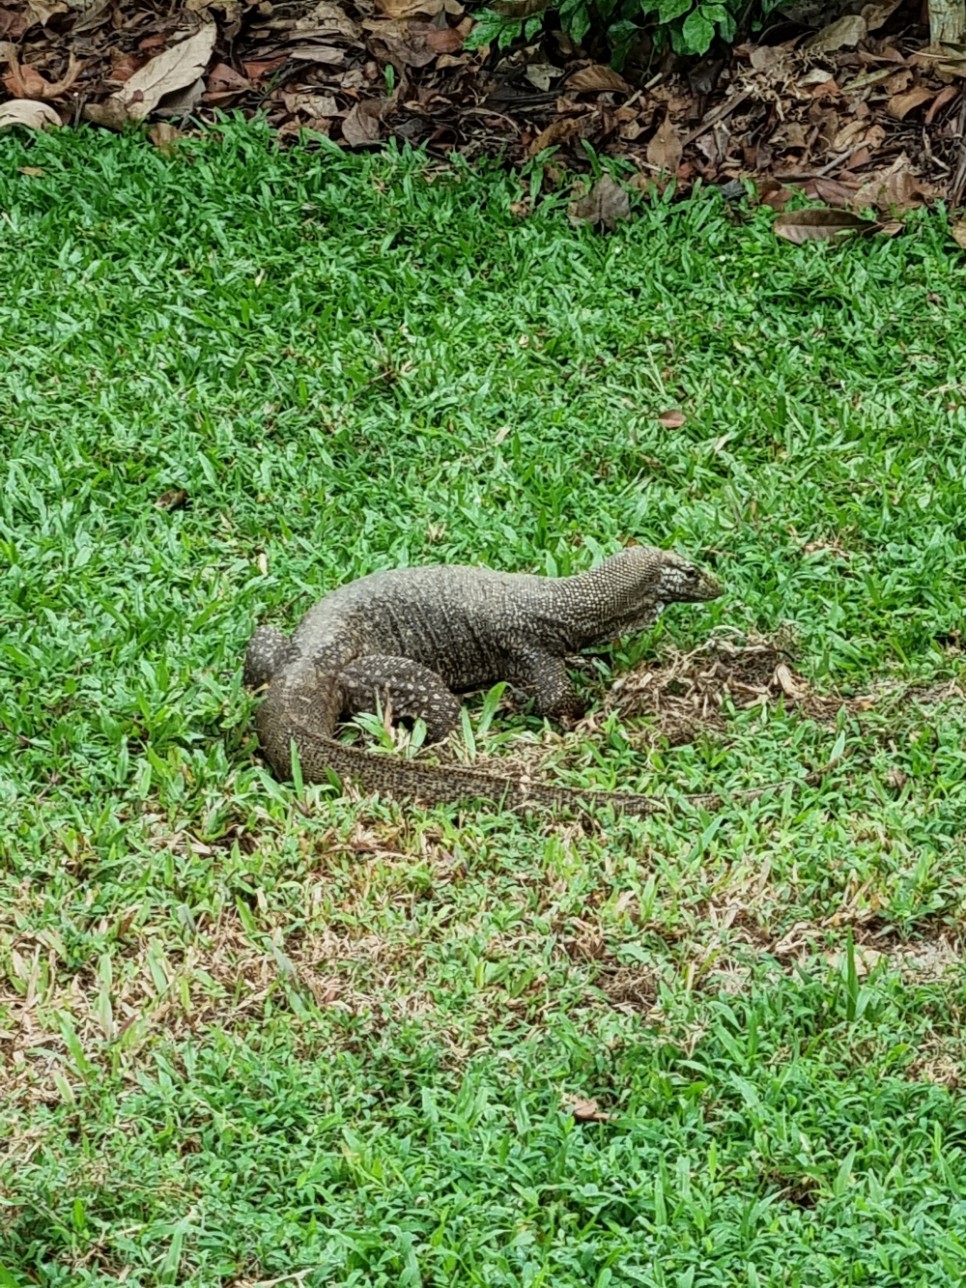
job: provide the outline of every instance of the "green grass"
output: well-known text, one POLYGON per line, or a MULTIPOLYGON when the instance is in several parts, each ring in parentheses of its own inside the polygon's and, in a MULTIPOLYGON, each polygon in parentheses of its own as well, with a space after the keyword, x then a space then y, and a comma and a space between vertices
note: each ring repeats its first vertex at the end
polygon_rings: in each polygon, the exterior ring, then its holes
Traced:
POLYGON ((713 196, 642 206, 610 239, 568 228, 563 197, 517 219, 518 179, 396 157, 276 151, 257 127, 229 126, 222 141, 189 142, 168 159, 136 139, 81 132, 0 140, 0 383, 4 484, 0 508, 0 1068, 0 1285, 549 1285, 560 1288, 961 1284, 966 1270, 966 1115, 955 1086, 964 1077, 962 936, 966 770, 961 634, 966 595, 966 309, 961 262, 938 215, 917 217, 898 240, 796 249, 773 239, 767 212, 730 211, 713 196), (662 665, 718 630, 795 639, 796 667, 813 695, 843 694, 842 710, 725 701, 724 724, 671 747, 653 719, 610 716, 585 736, 554 733, 525 713, 500 716, 477 748, 493 758, 522 749, 561 782, 731 792, 836 760, 822 785, 675 819, 573 821, 498 815, 481 806, 427 811, 276 785, 256 761, 239 660, 255 621, 293 622, 325 588, 381 567, 442 558, 554 573, 583 568, 630 538, 674 546, 715 566, 729 592, 712 606, 679 607, 596 669, 597 702, 613 669, 662 665), (657 416, 675 406, 687 413, 681 430, 662 429, 657 416), (573 1117, 572 1100, 596 1100, 599 1120, 573 1117), (172 488, 188 493, 180 509, 155 505, 172 488))

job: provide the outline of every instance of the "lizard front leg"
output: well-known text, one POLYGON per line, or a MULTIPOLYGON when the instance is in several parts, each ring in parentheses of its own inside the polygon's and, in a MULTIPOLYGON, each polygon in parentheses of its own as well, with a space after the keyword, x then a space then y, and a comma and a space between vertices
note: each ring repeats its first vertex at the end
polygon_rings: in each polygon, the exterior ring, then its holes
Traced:
POLYGON ((584 715, 584 707, 569 676, 563 659, 538 649, 529 649, 515 654, 510 680, 532 695, 535 713, 565 724, 576 722, 584 715))

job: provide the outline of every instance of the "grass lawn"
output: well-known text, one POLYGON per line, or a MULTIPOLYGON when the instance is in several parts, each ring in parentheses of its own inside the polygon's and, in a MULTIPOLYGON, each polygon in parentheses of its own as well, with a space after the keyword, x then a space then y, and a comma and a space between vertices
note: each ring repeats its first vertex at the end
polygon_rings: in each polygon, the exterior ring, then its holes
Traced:
POLYGON ((257 127, 229 127, 223 142, 190 142, 168 158, 137 140, 84 131, 34 139, 0 135, 0 383, 3 489, 0 510, 0 1285, 279 1284, 568 1288, 963 1284, 966 1274, 963 907, 966 866, 966 716, 962 696, 966 557, 966 303, 962 262, 939 217, 921 216, 897 240, 796 248, 773 239, 769 213, 728 208, 715 196, 645 206, 611 238, 568 227, 562 198, 520 215, 531 181, 424 165, 418 158, 276 151, 257 127), (655 630, 585 668, 596 715, 567 735, 520 711, 467 704, 475 738, 439 753, 493 765, 521 756, 554 781, 633 789, 732 793, 834 762, 821 785, 676 817, 582 823, 466 807, 427 810, 275 784, 256 759, 240 657, 257 620, 292 624, 326 588, 382 567, 443 559, 554 573, 585 568, 631 538, 675 547, 716 568, 728 592, 712 605, 673 607, 655 630), (779 644, 791 657, 787 701, 771 678, 779 644))

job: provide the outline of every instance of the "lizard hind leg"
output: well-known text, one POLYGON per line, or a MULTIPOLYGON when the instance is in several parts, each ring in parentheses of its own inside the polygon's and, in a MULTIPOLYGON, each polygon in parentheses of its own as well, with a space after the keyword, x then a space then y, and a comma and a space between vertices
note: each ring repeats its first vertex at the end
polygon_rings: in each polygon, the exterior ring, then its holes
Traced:
POLYGON ((460 701, 436 672, 408 658, 390 655, 370 654, 357 658, 340 672, 339 679, 343 694, 343 717, 347 718, 359 712, 374 710, 378 702, 390 707, 393 719, 424 720, 427 730, 427 742, 441 741, 459 723, 461 706, 460 701))
POLYGON ((295 651, 290 638, 274 627, 259 627, 254 632, 246 649, 243 678, 245 686, 252 689, 257 689, 268 683, 272 678, 293 655, 295 651))

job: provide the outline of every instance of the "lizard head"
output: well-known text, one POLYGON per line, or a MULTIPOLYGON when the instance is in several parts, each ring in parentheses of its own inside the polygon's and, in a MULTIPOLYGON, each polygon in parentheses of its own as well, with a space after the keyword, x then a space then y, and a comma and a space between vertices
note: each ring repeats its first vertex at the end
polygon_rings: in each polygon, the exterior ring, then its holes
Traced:
POLYGON ((671 551, 650 550, 651 559, 657 558, 658 568, 655 597, 664 603, 679 602, 699 602, 715 599, 723 593, 723 586, 713 575, 671 551))
POLYGON ((646 546, 632 546, 624 549, 588 573, 574 579, 579 586, 577 597, 568 596, 575 629, 570 637, 581 647, 603 642, 646 629, 655 623, 667 604, 675 602, 699 602, 714 599, 724 593, 721 584, 709 573, 673 552, 646 546))

